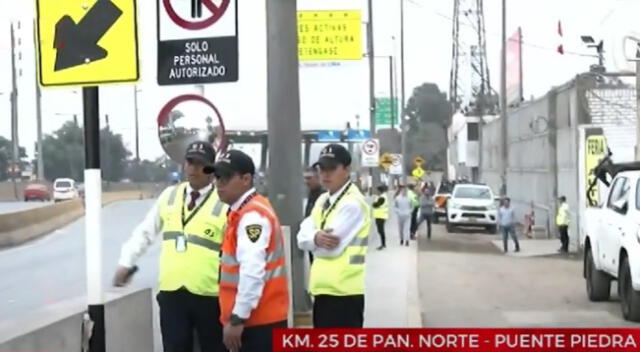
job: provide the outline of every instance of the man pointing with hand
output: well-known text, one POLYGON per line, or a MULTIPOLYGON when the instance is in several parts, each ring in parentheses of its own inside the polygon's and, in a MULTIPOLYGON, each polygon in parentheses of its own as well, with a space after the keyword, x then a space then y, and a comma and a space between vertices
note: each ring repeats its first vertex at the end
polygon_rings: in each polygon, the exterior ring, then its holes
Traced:
POLYGON ((351 155, 342 145, 330 144, 322 150, 319 160, 314 166, 319 168, 321 181, 328 191, 320 196, 316 202, 310 216, 303 221, 297 238, 300 249, 314 252, 314 260, 310 270, 309 291, 314 296, 313 315, 313 324, 315 328, 336 328, 343 327, 362 328, 364 320, 364 301, 365 257, 367 250, 367 242, 371 222, 370 209, 359 189, 350 180, 351 155))

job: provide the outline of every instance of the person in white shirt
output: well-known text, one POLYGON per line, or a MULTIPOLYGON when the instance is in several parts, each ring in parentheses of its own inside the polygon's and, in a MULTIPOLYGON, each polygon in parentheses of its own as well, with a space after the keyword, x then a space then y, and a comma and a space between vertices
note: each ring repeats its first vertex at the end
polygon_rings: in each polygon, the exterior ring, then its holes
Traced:
POLYGON ((137 268, 134 263, 161 237, 162 246, 159 275, 159 291, 157 298, 160 308, 160 322, 165 352, 193 352, 193 335, 197 332, 201 351, 216 352, 225 350, 222 341, 222 326, 219 320, 220 310, 218 295, 219 289, 218 284, 219 260, 226 218, 227 206, 220 201, 212 185, 213 178, 204 172, 204 167, 215 163, 215 151, 209 142, 193 142, 187 149, 184 168, 188 182, 168 187, 162 194, 123 246, 114 279, 114 286, 125 286, 137 268))
POLYGON ((368 236, 371 223, 371 209, 360 191, 350 180, 351 155, 342 145, 330 144, 323 149, 315 166, 319 167, 321 180, 327 192, 319 197, 310 215, 302 223, 297 237, 299 249, 313 252, 314 257, 309 280, 309 291, 314 298, 313 309, 313 324, 315 328, 337 328, 341 327, 362 328, 364 320, 364 278, 368 236))
POLYGON ((411 220, 413 209, 413 205, 411 199, 405 186, 400 186, 396 194, 394 201, 394 211, 397 217, 399 231, 400 243, 401 247, 403 245, 409 246, 410 228, 409 228, 411 220))

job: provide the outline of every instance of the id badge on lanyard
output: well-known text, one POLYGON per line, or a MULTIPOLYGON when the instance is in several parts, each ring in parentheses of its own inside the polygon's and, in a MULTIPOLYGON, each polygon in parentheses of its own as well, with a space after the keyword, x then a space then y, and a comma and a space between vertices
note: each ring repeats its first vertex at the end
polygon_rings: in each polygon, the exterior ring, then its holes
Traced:
POLYGON ((176 245, 176 252, 185 252, 187 249, 187 244, 186 237, 182 234, 177 237, 176 238, 175 247, 176 245))

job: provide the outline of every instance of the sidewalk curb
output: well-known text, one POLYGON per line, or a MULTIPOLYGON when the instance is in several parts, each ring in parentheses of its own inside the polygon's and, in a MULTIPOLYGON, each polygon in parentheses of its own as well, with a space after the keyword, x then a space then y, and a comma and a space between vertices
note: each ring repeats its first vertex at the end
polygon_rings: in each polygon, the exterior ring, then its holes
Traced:
POLYGON ((412 328, 419 328, 423 327, 422 314, 419 296, 418 273, 418 240, 416 240, 414 250, 412 251, 409 259, 410 271, 407 290, 407 327, 412 328))

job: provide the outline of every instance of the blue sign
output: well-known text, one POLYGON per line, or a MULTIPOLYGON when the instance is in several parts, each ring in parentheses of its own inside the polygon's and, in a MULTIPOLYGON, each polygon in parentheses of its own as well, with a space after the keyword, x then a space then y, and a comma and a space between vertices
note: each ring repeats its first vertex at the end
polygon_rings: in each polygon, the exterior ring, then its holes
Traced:
MULTIPOLYGON (((337 142, 341 141, 344 131, 342 130, 328 130, 324 131, 319 131, 316 136, 318 142, 337 142)), ((369 130, 355 130, 351 129, 353 130, 349 130, 347 137, 344 141, 363 141, 370 138, 371 135, 369 130)))

